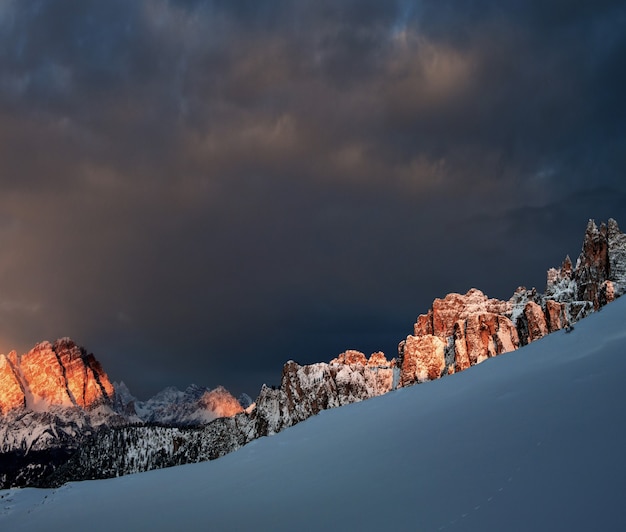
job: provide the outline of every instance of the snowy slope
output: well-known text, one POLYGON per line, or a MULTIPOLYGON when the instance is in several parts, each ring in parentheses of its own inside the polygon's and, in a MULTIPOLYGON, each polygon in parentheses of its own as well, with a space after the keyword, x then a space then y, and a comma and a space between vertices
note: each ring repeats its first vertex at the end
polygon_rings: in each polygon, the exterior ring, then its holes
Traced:
POLYGON ((624 530, 626 487, 626 433, 624 407, 626 396, 626 296, 579 323, 571 333, 557 332, 518 351, 497 357, 449 378, 394 391, 384 396, 322 413, 275 436, 263 438, 218 460, 107 480, 73 483, 55 490, 18 489, 0 492, 0 530, 307 530, 333 529, 356 530, 624 530))

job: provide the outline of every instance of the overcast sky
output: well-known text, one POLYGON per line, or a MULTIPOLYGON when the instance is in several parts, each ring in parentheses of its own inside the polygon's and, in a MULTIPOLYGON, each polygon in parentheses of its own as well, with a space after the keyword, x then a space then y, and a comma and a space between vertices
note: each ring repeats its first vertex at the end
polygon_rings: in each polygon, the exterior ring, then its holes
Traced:
POLYGON ((614 217, 626 227, 626 3, 622 1, 377 1, 365 0, 61 1, 0 2, 0 352, 27 350, 39 341, 69 335, 97 356, 112 380, 123 380, 142 399, 168 385, 224 385, 236 394, 256 395, 262 383, 277 384, 284 361, 328 361, 347 348, 395 355, 397 343, 410 333, 417 315, 427 310, 433 298, 478 287, 492 297, 508 298, 519 284, 545 289, 545 269, 578 254, 587 220, 614 217))

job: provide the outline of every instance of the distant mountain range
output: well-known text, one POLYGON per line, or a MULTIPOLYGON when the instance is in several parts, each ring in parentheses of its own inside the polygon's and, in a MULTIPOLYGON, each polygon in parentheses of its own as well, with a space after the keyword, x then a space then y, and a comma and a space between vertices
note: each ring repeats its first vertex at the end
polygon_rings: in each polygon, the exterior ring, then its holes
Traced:
POLYGON ((585 233, 582 250, 575 264, 567 257, 559 269, 549 269, 545 294, 519 287, 508 301, 490 299, 477 289, 435 300, 427 313, 418 317, 413 332, 400 342, 397 358, 387 359, 383 353, 373 353, 369 358, 357 351, 346 351, 328 363, 301 366, 292 360, 285 364, 279 388, 263 387, 254 403, 246 395, 237 400, 221 386, 213 390, 192 386, 183 391, 169 387, 147 401, 137 401, 124 384, 111 383, 97 359, 68 338, 38 344, 26 354, 0 355, 0 488, 16 486, 54 486, 70 480, 112 477, 130 473, 216 458, 232 451, 261 436, 274 434, 324 410, 384 394, 392 390, 453 374, 502 353, 513 351, 556 330, 572 328, 573 324, 626 292, 626 237, 613 219, 599 227, 590 220, 585 233))

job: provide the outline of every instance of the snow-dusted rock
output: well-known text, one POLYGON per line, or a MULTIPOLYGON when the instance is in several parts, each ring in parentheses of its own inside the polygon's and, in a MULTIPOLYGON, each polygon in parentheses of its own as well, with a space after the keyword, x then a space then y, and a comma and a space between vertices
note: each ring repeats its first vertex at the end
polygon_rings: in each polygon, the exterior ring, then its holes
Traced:
POLYGON ((293 361, 287 362, 283 369, 280 388, 263 387, 256 401, 256 407, 250 414, 255 426, 254 432, 259 436, 276 433, 286 427, 291 426, 312 416, 323 410, 348 404, 387 393, 395 387, 396 377, 395 360, 388 361, 382 353, 374 353, 368 360, 362 352, 350 350, 339 355, 328 364, 323 363, 301 366, 293 361))
POLYGON ((554 268, 550 268, 547 273, 547 284, 545 294, 545 298, 560 302, 568 302, 577 299, 577 285, 573 278, 573 265, 568 254, 559 269, 554 268))
POLYGON ((613 283, 614 291, 614 297, 617 297, 626 292, 626 234, 621 232, 616 221, 612 218, 608 220, 607 233, 609 270, 609 280, 613 283))
POLYGON ((132 397, 133 412, 142 422, 165 424, 175 426, 188 426, 205 424, 217 418, 234 416, 244 410, 235 397, 230 394, 226 389, 220 386, 213 390, 195 385, 190 385, 186 390, 182 391, 173 386, 167 387, 146 401, 138 401, 132 397))
POLYGON ((600 305, 598 299, 600 286, 604 281, 608 279, 609 273, 608 243, 607 236, 607 227, 603 222, 599 229, 593 220, 589 220, 585 234, 582 251, 578 258, 574 272, 574 276, 578 289, 577 300, 590 301, 593 305, 594 309, 598 309, 600 305))

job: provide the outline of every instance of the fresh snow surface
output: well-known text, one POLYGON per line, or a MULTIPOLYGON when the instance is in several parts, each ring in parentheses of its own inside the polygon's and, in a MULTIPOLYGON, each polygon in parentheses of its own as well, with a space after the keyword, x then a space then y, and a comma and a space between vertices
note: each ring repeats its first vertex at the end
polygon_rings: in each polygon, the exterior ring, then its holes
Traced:
POLYGON ((594 530, 623 530, 626 526, 626 433, 624 407, 626 396, 626 296, 576 324, 574 332, 557 332, 520 350, 491 359, 464 372, 440 380, 395 391, 381 397, 324 412, 277 435, 255 441, 240 450, 215 461, 127 476, 117 479, 72 483, 55 490, 19 489, 0 491, 0 530, 238 530, 461 530, 465 531, 594 530))

